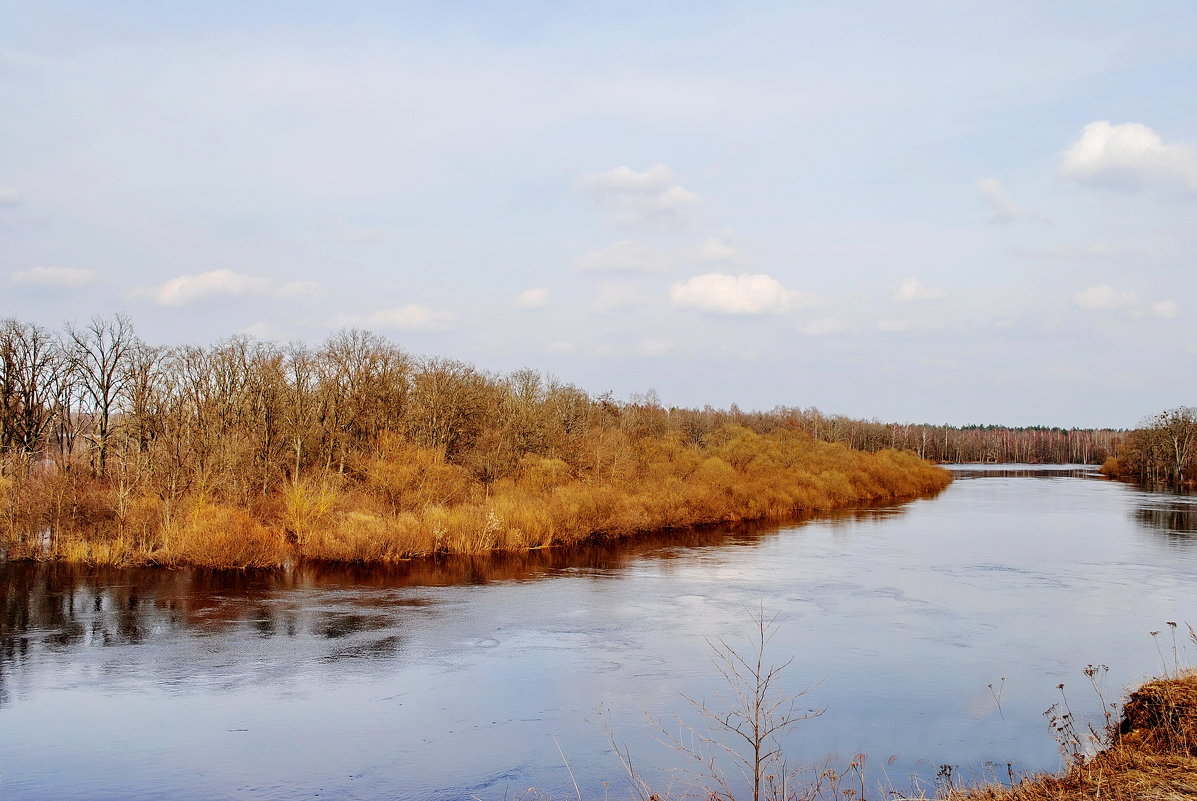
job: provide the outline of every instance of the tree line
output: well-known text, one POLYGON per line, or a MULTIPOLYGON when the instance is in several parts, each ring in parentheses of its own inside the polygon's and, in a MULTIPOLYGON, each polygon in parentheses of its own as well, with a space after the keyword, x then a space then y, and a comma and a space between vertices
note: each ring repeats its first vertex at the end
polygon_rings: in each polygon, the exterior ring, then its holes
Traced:
POLYGON ((204 484, 234 485, 245 500, 315 468, 344 471, 346 459, 385 431, 400 431, 415 445, 442 451, 449 462, 463 466, 487 483, 513 474, 523 454, 568 456, 579 433, 609 427, 663 431, 673 429, 695 442, 719 425, 736 424, 763 433, 782 428, 802 431, 816 439, 867 451, 907 450, 934 462, 1100 463, 1114 453, 1124 432, 1108 429, 900 424, 827 415, 814 408, 778 407, 769 412, 663 409, 652 391, 622 404, 608 394, 595 396, 529 369, 498 377, 449 358, 415 358, 377 334, 355 330, 339 331, 318 347, 230 338, 211 346, 155 347, 138 338, 128 317, 117 316, 55 331, 14 320, 0 321, 0 469, 8 476, 51 465, 65 472, 85 467, 99 477, 115 471, 129 482, 152 476, 176 493, 204 484))
POLYGON ((836 440, 809 435, 789 414, 664 408, 652 391, 622 403, 527 369, 496 375, 452 359, 413 356, 380 335, 360 330, 339 331, 319 345, 267 343, 238 335, 207 346, 159 347, 141 340, 129 319, 119 315, 53 331, 14 319, 0 322, 0 545, 9 556, 50 556, 87 561, 157 561, 228 565, 275 564, 291 555, 366 561, 440 552, 523 548, 669 527, 757 518, 917 494, 942 487, 948 478, 912 454, 876 448, 875 459, 836 440))
POLYGON ((1030 427, 1011 427, 995 425, 977 425, 959 426, 884 422, 824 414, 815 408, 779 407, 770 412, 744 414, 733 408, 732 413, 735 419, 781 420, 786 425, 805 431, 813 437, 829 442, 838 442, 866 451, 888 449, 911 450, 921 458, 940 463, 1100 464, 1117 449, 1124 431, 1116 429, 1089 429, 1034 426, 1030 427))
POLYGON ((1108 475, 1135 479, 1149 483, 1166 483, 1174 485, 1197 483, 1197 407, 1181 406, 1158 413, 1144 420, 1139 427, 1124 436, 1116 453, 1103 464, 1102 470, 1108 475))

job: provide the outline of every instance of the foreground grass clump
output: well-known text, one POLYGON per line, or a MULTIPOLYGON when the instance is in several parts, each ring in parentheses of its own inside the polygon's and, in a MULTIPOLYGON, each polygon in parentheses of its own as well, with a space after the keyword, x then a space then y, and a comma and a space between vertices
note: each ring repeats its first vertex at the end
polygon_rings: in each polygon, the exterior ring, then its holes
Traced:
POLYGON ((938 491, 950 481, 949 473, 905 451, 866 453, 784 429, 760 434, 738 425, 722 425, 697 442, 671 432, 633 437, 611 430, 583 441, 571 460, 525 453, 503 479, 485 481, 475 472, 448 461, 442 451, 417 445, 401 435, 384 431, 367 450, 347 457, 344 467, 322 470, 279 485, 274 491, 242 497, 210 487, 169 500, 147 493, 122 498, 106 495, 103 484, 51 474, 26 484, 22 506, 26 511, 68 492, 79 515, 62 521, 48 536, 8 536, 8 555, 116 564, 146 563, 240 568, 277 565, 293 557, 337 561, 381 562, 435 554, 531 549, 682 527, 789 517, 800 513, 909 498, 938 491))
POLYGON ((1197 673, 1190 673, 1151 681, 1134 691, 1125 705, 1121 724, 1108 733, 1109 741, 1105 748, 1090 759, 1077 758, 1063 775, 1033 776, 1012 787, 985 787, 951 793, 951 801, 1168 801, 1197 798, 1197 673))

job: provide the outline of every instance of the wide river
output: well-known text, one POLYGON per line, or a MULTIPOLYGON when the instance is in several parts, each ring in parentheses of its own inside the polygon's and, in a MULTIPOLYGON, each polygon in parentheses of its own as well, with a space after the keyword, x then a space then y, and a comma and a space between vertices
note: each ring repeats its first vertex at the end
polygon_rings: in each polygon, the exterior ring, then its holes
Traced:
POLYGON ((710 640, 748 649, 754 611, 778 616, 767 656, 775 664, 794 659, 781 675, 781 690, 822 715, 800 723, 786 742, 791 764, 845 768, 853 758, 864 765, 866 787, 934 788, 942 764, 962 778, 1060 766, 1060 756, 1042 713, 1064 693, 1077 716, 1100 716, 1100 702, 1082 671, 1089 664, 1109 666, 1103 685, 1111 701, 1127 686, 1195 656, 1184 624, 1197 622, 1197 500, 1103 480, 1086 467, 957 467, 955 483, 937 497, 786 524, 689 533, 574 551, 420 563, 389 569, 306 567, 271 573, 94 569, 0 562, 0 799, 511 799, 534 787, 554 798, 576 798, 570 770, 587 799, 631 797, 611 739, 626 746, 647 780, 660 788, 679 781, 688 757, 654 740, 652 718, 672 732, 698 719, 683 694, 722 709, 729 692, 710 660, 710 640))

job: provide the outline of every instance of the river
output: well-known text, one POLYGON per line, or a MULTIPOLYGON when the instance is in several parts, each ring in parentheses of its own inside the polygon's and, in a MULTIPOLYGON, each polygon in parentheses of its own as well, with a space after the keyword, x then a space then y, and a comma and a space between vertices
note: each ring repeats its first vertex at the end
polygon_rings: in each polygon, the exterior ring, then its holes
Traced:
POLYGON ((1109 666, 1103 687, 1113 701, 1125 687, 1195 656, 1184 625, 1197 622, 1197 497, 1147 491, 1103 479, 1087 467, 956 467, 956 481, 939 496, 898 505, 849 511, 786 524, 688 532, 568 551, 412 563, 388 569, 311 566, 266 573, 92 569, 60 565, 0 564, 0 799, 490 799, 518 798, 532 786, 554 798, 573 798, 575 778, 587 799, 631 797, 611 739, 626 746, 650 783, 665 788, 687 758, 654 738, 652 718, 671 732, 698 719, 682 693, 718 708, 729 693, 710 660, 711 640, 747 649, 754 610, 777 616, 767 655, 775 664, 794 658, 781 675, 781 689, 818 716, 797 724, 785 744, 792 764, 843 768, 854 759, 865 768, 866 787, 933 788, 949 764, 956 779, 1059 767, 1061 758, 1042 713, 1064 693, 1078 717, 1099 718, 1100 702, 1082 671, 1089 664, 1109 666))

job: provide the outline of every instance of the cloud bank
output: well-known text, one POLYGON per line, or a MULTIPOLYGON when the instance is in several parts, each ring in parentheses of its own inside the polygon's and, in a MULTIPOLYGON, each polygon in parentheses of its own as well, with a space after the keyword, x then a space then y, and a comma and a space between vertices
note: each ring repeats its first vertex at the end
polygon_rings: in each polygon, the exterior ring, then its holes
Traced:
POLYGON ((1164 143, 1159 135, 1148 126, 1137 123, 1112 124, 1101 119, 1084 126, 1078 140, 1072 144, 1064 154, 1059 169, 1061 177, 1092 186, 1123 190, 1151 189, 1188 192, 1197 192, 1197 150, 1188 146, 1164 143))
POLYGON ((670 297, 675 306, 695 309, 709 313, 738 315, 782 314, 795 308, 816 305, 817 299, 812 294, 788 290, 777 280, 767 274, 744 274, 736 276, 719 273, 711 273, 692 277, 686 281, 674 284, 670 291, 670 297))
POLYGON ((227 269, 219 269, 192 275, 184 275, 173 278, 158 286, 140 288, 133 291, 131 297, 148 299, 158 305, 169 307, 181 307, 222 297, 230 298, 249 297, 271 297, 287 300, 322 297, 323 291, 318 283, 310 281, 287 282, 279 284, 269 279, 257 277, 227 269))

